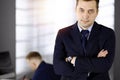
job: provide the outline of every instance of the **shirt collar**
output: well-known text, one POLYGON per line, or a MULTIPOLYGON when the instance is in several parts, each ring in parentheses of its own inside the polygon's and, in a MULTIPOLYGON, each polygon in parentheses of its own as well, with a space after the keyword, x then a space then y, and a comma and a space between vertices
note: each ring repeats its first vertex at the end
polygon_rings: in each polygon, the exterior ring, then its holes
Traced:
MULTIPOLYGON (((77 22, 77 25, 80 32, 83 30, 77 22)), ((88 29, 89 32, 91 32, 93 25, 93 23, 88 29)))

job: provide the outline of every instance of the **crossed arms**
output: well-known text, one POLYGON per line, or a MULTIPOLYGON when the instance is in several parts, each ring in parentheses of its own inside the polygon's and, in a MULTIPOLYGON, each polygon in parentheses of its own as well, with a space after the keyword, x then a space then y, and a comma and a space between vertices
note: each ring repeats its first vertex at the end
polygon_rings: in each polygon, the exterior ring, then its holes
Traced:
MULTIPOLYGON (((108 53, 108 51, 103 49, 98 53, 97 57, 99 58, 102 57, 106 57, 106 56, 108 53)), ((64 61, 69 62, 74 65, 77 57, 73 56, 75 57, 70 57, 70 56, 64 59, 66 60, 64 61)))
MULTIPOLYGON (((68 43, 69 45, 69 42, 68 41, 64 42, 66 40, 62 40, 66 38, 63 35, 63 33, 62 31, 58 33, 56 40, 54 55, 53 64, 54 64, 54 68, 56 73, 62 75, 71 76, 73 75, 75 71, 84 72, 94 72, 98 73, 105 72, 109 70, 113 62, 115 50, 115 36, 113 31, 109 33, 109 36, 107 36, 107 40, 105 41, 104 42, 102 38, 100 39, 101 43, 100 46, 102 46, 104 50, 102 50, 98 53, 96 57, 88 57, 76 56, 72 56, 72 60, 70 62, 72 63, 69 63, 65 60, 67 59, 66 55, 67 57, 66 53, 65 46, 69 47, 68 43), (72 64, 75 64, 75 66, 74 68, 72 64)), ((96 44, 98 44, 97 42, 96 44)))

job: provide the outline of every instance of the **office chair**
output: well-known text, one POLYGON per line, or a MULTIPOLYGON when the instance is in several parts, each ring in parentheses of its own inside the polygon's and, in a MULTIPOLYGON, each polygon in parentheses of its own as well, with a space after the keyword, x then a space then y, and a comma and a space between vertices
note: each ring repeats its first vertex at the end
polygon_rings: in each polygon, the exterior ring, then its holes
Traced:
POLYGON ((6 74, 12 72, 13 72, 13 66, 11 60, 10 54, 9 51, 3 51, 5 52, 0 52, 0 75, 6 74))

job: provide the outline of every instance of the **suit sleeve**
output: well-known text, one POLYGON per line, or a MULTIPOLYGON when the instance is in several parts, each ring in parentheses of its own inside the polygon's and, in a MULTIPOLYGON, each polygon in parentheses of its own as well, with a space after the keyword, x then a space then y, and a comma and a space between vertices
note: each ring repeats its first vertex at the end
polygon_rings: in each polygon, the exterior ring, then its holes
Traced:
MULTIPOLYGON (((87 72, 91 72, 100 73, 108 71, 112 65, 115 53, 115 35, 113 30, 109 35, 108 37, 103 44, 101 42, 101 46, 104 46, 102 48, 106 50, 108 50, 108 55, 104 58, 90 57, 89 58, 87 57, 84 58, 80 57, 77 58, 75 63, 76 67, 76 68, 78 71, 82 71, 83 73, 83 71, 87 72)), ((102 39, 101 40, 102 42, 102 39)))
POLYGON ((104 58, 95 58, 91 59, 91 62, 93 66, 93 72, 104 72, 109 70, 112 65, 114 59, 115 51, 115 35, 114 31, 110 31, 112 32, 110 33, 108 38, 105 42, 103 48, 103 49, 108 50, 108 55, 104 58))
POLYGON ((53 61, 54 69, 56 73, 57 74, 66 76, 70 76, 73 75, 73 71, 74 69, 72 65, 73 64, 67 63, 65 62, 66 54, 68 53, 66 53, 64 45, 62 41, 62 36, 63 38, 62 33, 63 35, 62 31, 59 31, 57 35, 55 44, 54 55, 53 61))
POLYGON ((33 80, 52 80, 50 76, 50 75, 45 72, 41 72, 41 74, 39 73, 35 73, 32 79, 33 80))

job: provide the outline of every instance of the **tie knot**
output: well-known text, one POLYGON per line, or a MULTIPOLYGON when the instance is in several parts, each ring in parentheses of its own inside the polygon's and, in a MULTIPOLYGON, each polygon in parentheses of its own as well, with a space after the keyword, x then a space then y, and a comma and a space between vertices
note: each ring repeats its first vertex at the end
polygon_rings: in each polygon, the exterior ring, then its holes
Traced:
POLYGON ((87 30, 82 30, 81 32, 82 36, 88 37, 89 33, 89 31, 87 30))

